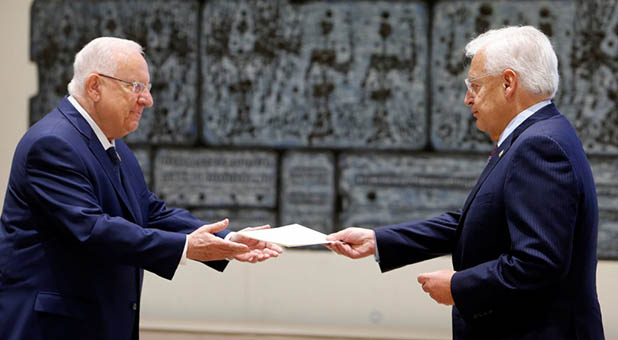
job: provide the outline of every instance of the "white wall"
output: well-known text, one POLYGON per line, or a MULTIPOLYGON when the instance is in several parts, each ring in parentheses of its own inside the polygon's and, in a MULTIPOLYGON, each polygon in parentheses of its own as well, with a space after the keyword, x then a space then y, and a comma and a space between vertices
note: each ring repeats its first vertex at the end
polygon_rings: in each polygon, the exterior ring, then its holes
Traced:
MULTIPOLYGON (((200 264, 192 263, 179 269, 173 281, 168 281, 150 274, 146 274, 142 302, 142 317, 146 326, 155 327, 180 320, 196 322, 206 328, 221 325, 231 329, 253 331, 250 327, 264 327, 275 325, 289 333, 292 329, 323 330, 322 334, 341 332, 359 336, 373 334, 377 337, 409 338, 412 333, 420 334, 418 330, 426 330, 423 337, 429 339, 448 339, 450 332, 450 308, 433 303, 421 290, 416 282, 417 273, 451 267, 449 257, 437 259, 381 275, 373 259, 354 261, 325 252, 287 250, 280 258, 261 264, 232 263, 224 273, 215 272, 200 264)), ((28 98, 37 91, 36 68, 29 60, 29 10, 31 1, 19 0, 1 0, 0 5, 0 45, 3 51, 0 55, 0 99, 3 109, 0 115, 0 199, 3 201, 12 156, 16 143, 27 127, 28 98)), ((598 289, 608 339, 618 339, 618 295, 614 292, 618 284, 618 261, 599 263, 598 276, 598 289)))
MULTIPOLYGON (((306 251, 288 249, 281 257, 261 264, 230 263, 225 272, 218 273, 198 263, 179 268, 173 280, 167 281, 147 272, 145 279, 142 300, 142 317, 149 328, 162 320, 192 320, 204 330, 217 330, 216 322, 240 322, 239 328, 249 331, 260 331, 259 324, 269 328, 282 325, 305 330, 325 327, 321 335, 337 335, 329 329, 336 326, 347 332, 349 336, 361 336, 369 331, 382 339, 388 334, 396 338, 409 339, 413 336, 425 339, 450 339, 450 308, 434 303, 421 289, 416 281, 418 273, 452 267, 448 256, 405 267, 382 275, 374 260, 370 258, 354 261, 328 252, 306 251)), ((618 340, 618 293, 618 261, 601 261, 598 267, 598 292, 603 314, 606 336, 608 340, 618 340)))
POLYGON ((10 169, 10 164, 15 147, 19 139, 26 129, 28 124, 27 122, 28 98, 37 92, 36 73, 36 66, 29 61, 29 39, 30 7, 31 1, 17 0, 2 0, 0 4, 0 45, 2 52, 0 56, 0 102, 2 106, 0 113, 0 202, 3 202, 10 169))

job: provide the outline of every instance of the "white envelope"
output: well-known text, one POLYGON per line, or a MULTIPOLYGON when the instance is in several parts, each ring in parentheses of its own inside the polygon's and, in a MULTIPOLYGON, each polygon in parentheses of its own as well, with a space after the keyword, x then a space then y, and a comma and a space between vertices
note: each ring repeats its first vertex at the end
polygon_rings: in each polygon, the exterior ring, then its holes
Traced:
POLYGON ((246 231, 240 231, 239 234, 255 239, 272 243, 287 247, 294 247, 330 243, 333 241, 326 241, 326 234, 319 232, 298 224, 291 224, 285 226, 274 228, 260 230, 246 231))

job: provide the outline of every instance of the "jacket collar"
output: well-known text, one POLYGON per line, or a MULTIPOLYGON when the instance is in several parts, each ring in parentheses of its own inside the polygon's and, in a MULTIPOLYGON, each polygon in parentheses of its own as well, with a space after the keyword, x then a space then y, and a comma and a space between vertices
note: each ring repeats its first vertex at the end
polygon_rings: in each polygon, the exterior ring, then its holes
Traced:
POLYGON ((96 138, 94 132, 88 123, 81 115, 76 108, 72 105, 68 99, 68 96, 65 96, 58 106, 58 109, 77 130, 88 140, 92 138, 96 138))
POLYGON ((505 139, 505 140, 498 149, 498 151, 503 153, 507 151, 515 140, 529 127, 537 122, 550 118, 559 114, 558 110, 553 103, 545 106, 536 112, 519 125, 513 132, 510 136, 505 139))

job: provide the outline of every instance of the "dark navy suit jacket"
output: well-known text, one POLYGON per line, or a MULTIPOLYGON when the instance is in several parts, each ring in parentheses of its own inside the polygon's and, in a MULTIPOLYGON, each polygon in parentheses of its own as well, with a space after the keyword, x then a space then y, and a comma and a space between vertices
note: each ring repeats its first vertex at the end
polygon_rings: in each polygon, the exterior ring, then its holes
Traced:
MULTIPOLYGON (((0 339, 8 340, 27 339, 129 339, 136 338, 143 268, 168 279, 172 278, 179 263, 187 234, 204 224, 184 210, 167 208, 147 187, 141 169, 133 154, 122 140, 115 140, 120 159, 122 181, 113 170, 113 164, 92 129, 76 109, 65 98, 56 109, 30 128, 19 143, 15 152, 0 224, 0 339)), ((223 270, 228 261, 215 261, 207 264, 218 270, 223 270)), ((227 231, 217 234, 223 238, 227 231)))
POLYGON ((503 142, 484 170, 461 210, 423 221, 399 224, 376 229, 376 238, 382 272, 434 257, 451 253, 455 273, 451 281, 451 290, 455 303, 453 310, 453 339, 577 339, 599 340, 604 338, 596 287, 598 208, 595 186, 586 154, 571 124, 550 104, 541 109, 526 120, 503 142))

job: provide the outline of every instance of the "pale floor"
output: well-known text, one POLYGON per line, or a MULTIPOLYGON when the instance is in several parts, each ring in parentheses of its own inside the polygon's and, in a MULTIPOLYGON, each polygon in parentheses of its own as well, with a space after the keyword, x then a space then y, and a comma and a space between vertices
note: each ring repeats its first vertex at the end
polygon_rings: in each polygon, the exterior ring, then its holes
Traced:
POLYGON ((449 329, 439 330, 406 329, 367 327, 353 327, 314 325, 300 325, 285 323, 245 322, 241 323, 227 322, 218 322, 142 319, 140 323, 140 340, 147 340, 277 340, 421 340, 449 340, 451 336, 449 329))
POLYGON ((257 335, 212 334, 182 333, 167 333, 143 331, 140 334, 140 340, 356 340, 356 339, 340 337, 315 337, 293 336, 257 335))

